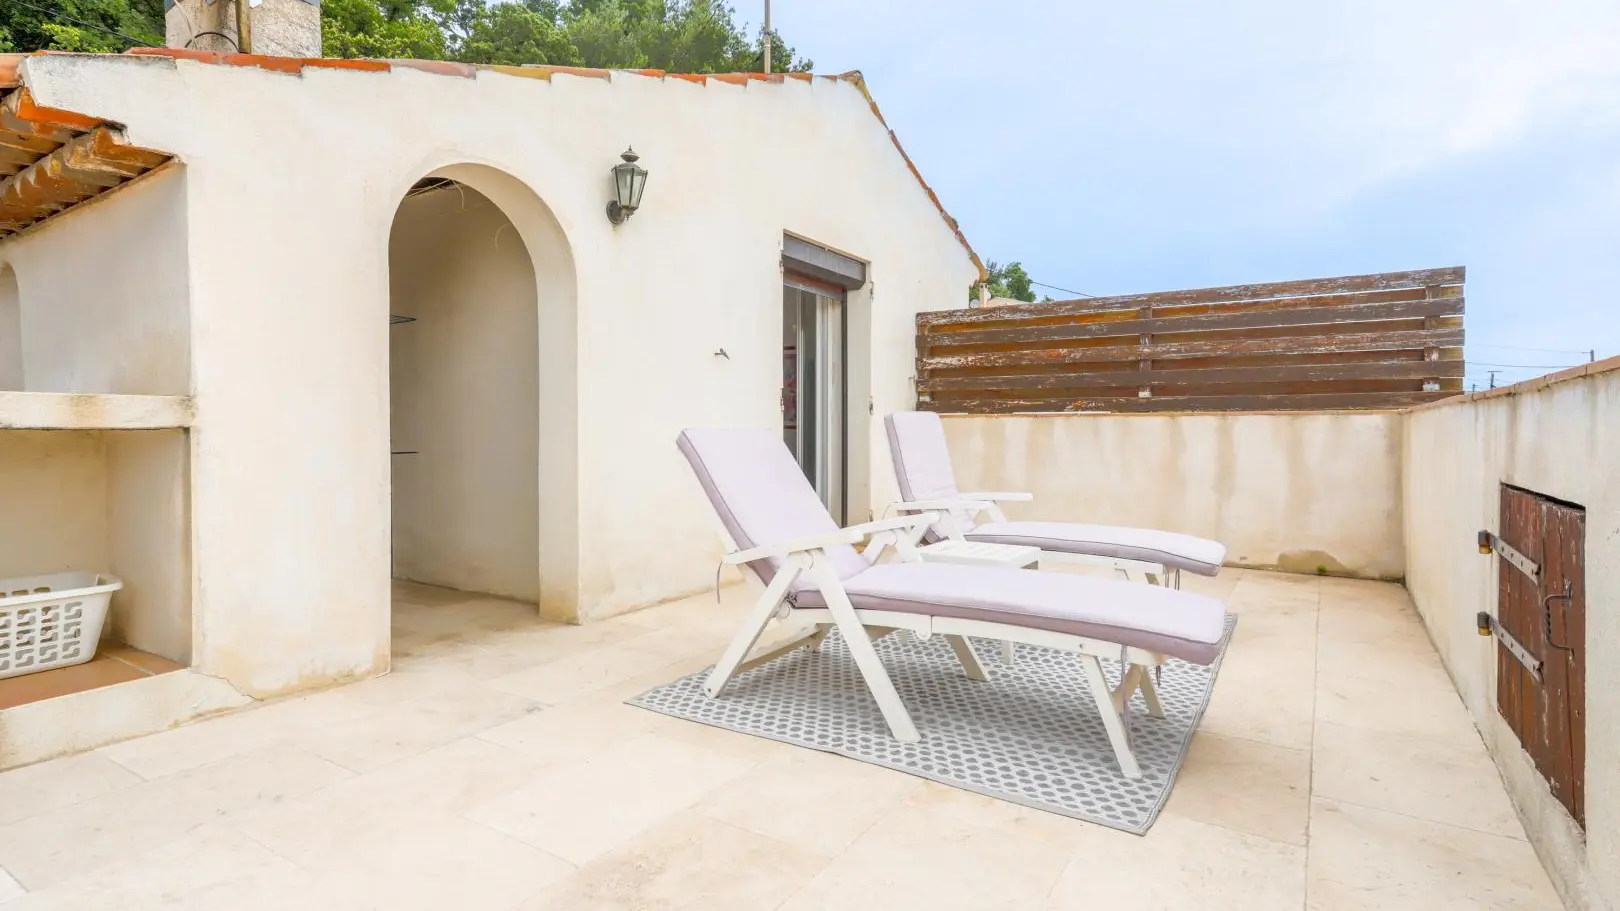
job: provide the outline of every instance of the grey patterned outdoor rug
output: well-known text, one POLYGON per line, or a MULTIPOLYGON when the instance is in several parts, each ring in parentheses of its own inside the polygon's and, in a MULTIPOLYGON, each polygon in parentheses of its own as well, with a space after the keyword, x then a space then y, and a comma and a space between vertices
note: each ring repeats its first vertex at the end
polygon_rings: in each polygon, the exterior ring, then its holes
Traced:
MULTIPOLYGON (((971 640, 991 680, 978 683, 965 678, 944 636, 922 640, 901 631, 880 639, 874 645, 923 738, 918 744, 894 741, 843 642, 835 631, 817 654, 801 649, 735 677, 718 699, 707 698, 702 689, 707 669, 631 698, 627 703, 671 716, 845 756, 997 798, 1143 835, 1164 806, 1205 707, 1237 617, 1228 619, 1220 658, 1209 668, 1171 659, 1163 668, 1158 688, 1165 718, 1149 717, 1138 693, 1130 715, 1131 741, 1144 777, 1134 781, 1122 778, 1075 654, 1020 644, 1013 667, 1001 663, 998 643, 971 640)), ((1119 664, 1103 661, 1111 687, 1118 684, 1119 664)))

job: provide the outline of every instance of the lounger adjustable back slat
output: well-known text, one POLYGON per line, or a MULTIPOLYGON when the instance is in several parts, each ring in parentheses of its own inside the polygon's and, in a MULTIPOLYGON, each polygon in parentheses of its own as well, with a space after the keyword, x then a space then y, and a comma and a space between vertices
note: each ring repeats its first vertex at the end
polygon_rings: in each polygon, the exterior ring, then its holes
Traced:
MULTIPOLYGON (((933 412, 897 412, 888 415, 884 421, 901 496, 908 501, 949 500, 960 499, 941 418, 933 412)), ((955 516, 959 530, 967 532, 974 524, 968 515, 960 513, 955 516)), ((929 539, 936 539, 930 531, 929 539)))
MULTIPOLYGON (((719 518, 738 548, 743 549, 831 533, 839 529, 776 431, 749 429, 687 429, 679 435, 678 446, 691 465, 719 518)), ((841 578, 847 579, 870 567, 853 547, 846 545, 829 549, 829 555, 841 578)), ((781 564, 780 558, 757 562, 748 566, 764 583, 769 581, 781 564)), ((803 576, 794 583, 793 591, 814 587, 814 580, 803 576)))

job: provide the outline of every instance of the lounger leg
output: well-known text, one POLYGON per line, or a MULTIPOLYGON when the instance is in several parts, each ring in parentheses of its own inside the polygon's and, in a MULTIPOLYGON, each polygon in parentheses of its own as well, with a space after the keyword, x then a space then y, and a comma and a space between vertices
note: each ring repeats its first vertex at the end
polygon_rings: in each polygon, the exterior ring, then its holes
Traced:
POLYGON ((873 647, 831 563, 824 557, 816 557, 813 569, 829 611, 894 737, 901 742, 918 742, 920 736, 873 647))
POLYGON ((1004 665, 1010 666, 1014 664, 1015 658, 1016 643, 1010 641, 1004 640, 1001 645, 1001 659, 1004 665))
POLYGON ((768 651, 754 656, 740 663, 733 673, 739 674, 756 667, 764 665, 796 650, 809 646, 818 641, 819 628, 814 631, 810 631, 783 643, 768 651))
POLYGON ((832 628, 832 624, 818 624, 817 632, 811 637, 809 644, 809 650, 813 652, 819 652, 823 643, 830 632, 832 628))
POLYGON ((967 678, 976 681, 988 681, 987 675, 968 641, 964 637, 956 635, 949 635, 945 637, 949 643, 967 678))
POLYGON ((789 585, 801 572, 805 558, 797 555, 788 558, 772 579, 756 603, 750 610, 743 623, 707 679, 704 690, 711 697, 717 697, 744 661, 786 596, 789 585))
POLYGON ((1138 687, 1142 692, 1149 716, 1161 719, 1165 717, 1163 709, 1157 693, 1156 685, 1152 674, 1147 667, 1142 667, 1138 679, 1138 687))
POLYGON ((1143 777, 1131 749, 1125 721, 1115 707, 1114 700, 1098 659, 1091 655, 1082 655, 1081 659, 1087 682, 1104 725, 1121 771, 1125 778, 1136 779, 1143 777))

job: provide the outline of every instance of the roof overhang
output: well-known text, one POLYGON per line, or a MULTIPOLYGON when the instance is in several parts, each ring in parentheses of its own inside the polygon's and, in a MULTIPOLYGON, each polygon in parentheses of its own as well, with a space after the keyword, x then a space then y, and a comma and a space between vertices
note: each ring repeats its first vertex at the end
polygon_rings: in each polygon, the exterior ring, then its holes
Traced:
POLYGON ((14 235, 158 168, 173 158, 167 153, 129 145, 121 126, 77 113, 38 106, 20 77, 20 63, 28 55, 0 55, 0 239, 14 235))

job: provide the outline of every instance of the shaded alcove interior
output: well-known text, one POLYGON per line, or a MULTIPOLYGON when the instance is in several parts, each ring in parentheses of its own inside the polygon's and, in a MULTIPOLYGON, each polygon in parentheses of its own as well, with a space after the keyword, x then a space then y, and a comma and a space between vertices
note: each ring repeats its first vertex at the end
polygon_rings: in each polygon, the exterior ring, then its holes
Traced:
POLYGON ((400 204, 390 232, 390 386, 392 497, 392 576, 399 581, 532 603, 539 599, 539 425, 537 281, 532 257, 508 215, 494 201, 465 183, 443 178, 419 180, 400 204))

